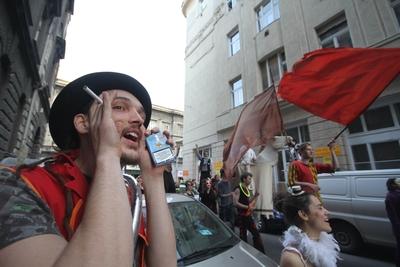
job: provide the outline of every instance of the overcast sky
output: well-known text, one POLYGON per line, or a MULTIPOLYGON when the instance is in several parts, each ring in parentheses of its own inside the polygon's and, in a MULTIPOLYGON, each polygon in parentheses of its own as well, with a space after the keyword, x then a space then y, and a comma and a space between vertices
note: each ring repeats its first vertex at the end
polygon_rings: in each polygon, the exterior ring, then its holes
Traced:
POLYGON ((69 81, 88 73, 98 71, 115 71, 129 74, 141 82, 148 90, 154 104, 176 109, 183 110, 184 92, 184 58, 186 21, 181 11, 181 0, 168 1, 162 0, 149 1, 145 0, 76 0, 74 8, 74 12, 67 30, 65 59, 61 60, 58 78, 69 81))

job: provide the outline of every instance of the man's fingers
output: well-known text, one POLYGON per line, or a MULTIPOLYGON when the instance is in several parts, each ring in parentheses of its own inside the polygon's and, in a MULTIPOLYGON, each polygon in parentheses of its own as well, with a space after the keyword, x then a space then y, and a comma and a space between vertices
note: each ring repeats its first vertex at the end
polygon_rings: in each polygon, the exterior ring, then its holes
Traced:
POLYGON ((157 127, 153 127, 150 131, 151 134, 157 133, 161 130, 157 127))

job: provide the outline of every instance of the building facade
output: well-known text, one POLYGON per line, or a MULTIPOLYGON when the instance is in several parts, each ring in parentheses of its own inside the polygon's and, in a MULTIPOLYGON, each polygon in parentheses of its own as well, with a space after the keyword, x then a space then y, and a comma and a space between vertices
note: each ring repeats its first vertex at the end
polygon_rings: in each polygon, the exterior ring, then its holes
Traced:
MULTIPOLYGON (((179 110, 172 109, 152 104, 152 114, 148 129, 156 127, 163 131, 164 130, 168 130, 175 142, 177 147, 180 146, 180 152, 176 160, 173 164, 173 175, 176 180, 178 176, 182 176, 182 155, 183 125, 183 112, 179 110)), ((52 139, 47 125, 46 135, 45 140, 41 149, 42 155, 47 155, 52 153, 55 151, 56 147, 52 139)), ((54 88, 54 93, 50 100, 51 104, 55 98, 58 94, 68 83, 66 80, 57 79, 54 88)), ((138 166, 127 166, 127 171, 136 176, 140 173, 138 166)))
POLYGON ((39 156, 41 145, 43 141, 50 108, 49 98, 53 92, 53 87, 58 67, 59 60, 64 58, 66 29, 73 11, 74 0, 56 0, 52 1, 42 0, 32 0, 22 1, 2 0, 0 4, 0 130, 0 158, 8 156, 23 158, 28 157, 35 158, 39 156))
MULTIPOLYGON (((283 74, 291 70, 294 63, 302 58, 305 53, 321 48, 334 47, 400 47, 400 0, 394 0, 212 0, 187 0, 182 2, 182 11, 187 21, 186 70, 185 92, 183 170, 191 178, 198 177, 198 161, 195 155, 195 144, 199 146, 201 151, 208 150, 214 163, 214 172, 222 166, 222 155, 224 144, 228 139, 244 105, 273 84, 277 86, 283 74)), ((337 140, 338 146, 337 152, 342 170, 380 169, 385 168, 400 168, 400 78, 397 77, 363 115, 358 118, 337 140)), ((326 145, 344 126, 315 116, 283 100, 279 100, 282 115, 286 132, 300 142, 311 142, 315 150, 316 161, 325 162, 329 161, 329 152, 326 145)), ((287 152, 281 151, 279 155, 279 162, 275 169, 275 181, 284 182, 288 161, 287 152)))

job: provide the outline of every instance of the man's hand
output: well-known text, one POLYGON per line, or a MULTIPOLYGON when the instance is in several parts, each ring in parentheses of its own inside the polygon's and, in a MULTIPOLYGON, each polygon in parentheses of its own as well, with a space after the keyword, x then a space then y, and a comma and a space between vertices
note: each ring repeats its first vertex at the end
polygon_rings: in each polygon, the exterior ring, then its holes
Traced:
POLYGON ((111 103, 117 92, 111 92, 104 91, 100 96, 103 100, 103 105, 97 104, 92 105, 89 111, 89 125, 93 149, 95 154, 96 155, 104 153, 114 153, 120 158, 122 153, 121 144, 121 137, 117 130, 114 122, 112 118, 112 110, 111 103))
POLYGON ((334 139, 332 140, 328 143, 328 146, 331 151, 334 150, 334 149, 336 145, 336 141, 334 139))
MULTIPOLYGON (((156 127, 150 130, 144 130, 144 138, 140 141, 140 145, 139 152, 140 153, 139 166, 141 170, 142 174, 142 176, 144 179, 144 184, 146 184, 146 180, 150 177, 162 176, 165 166, 154 166, 149 152, 146 146, 145 139, 147 137, 152 134, 160 132, 159 128, 156 127)), ((168 131, 163 131, 163 133, 166 137, 167 139, 167 143, 173 148, 174 144, 173 140, 168 131)))

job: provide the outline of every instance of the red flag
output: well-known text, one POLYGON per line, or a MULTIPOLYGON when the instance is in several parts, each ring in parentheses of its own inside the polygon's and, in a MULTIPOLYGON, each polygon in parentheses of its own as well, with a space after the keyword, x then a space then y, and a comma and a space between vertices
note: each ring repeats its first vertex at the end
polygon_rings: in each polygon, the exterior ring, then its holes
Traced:
POLYGON ((303 59, 295 64, 292 72, 286 73, 280 82, 278 94, 284 99, 318 116, 346 125, 350 123, 360 115, 369 106, 400 72, 400 48, 336 48, 317 50, 304 55, 303 59))
POLYGON ((269 88, 258 95, 244 107, 241 113, 230 138, 224 148, 223 156, 225 176, 230 179, 233 175, 235 167, 239 161, 249 148, 268 143, 273 139, 276 134, 282 132, 282 120, 277 100, 276 92, 274 88, 269 88))

